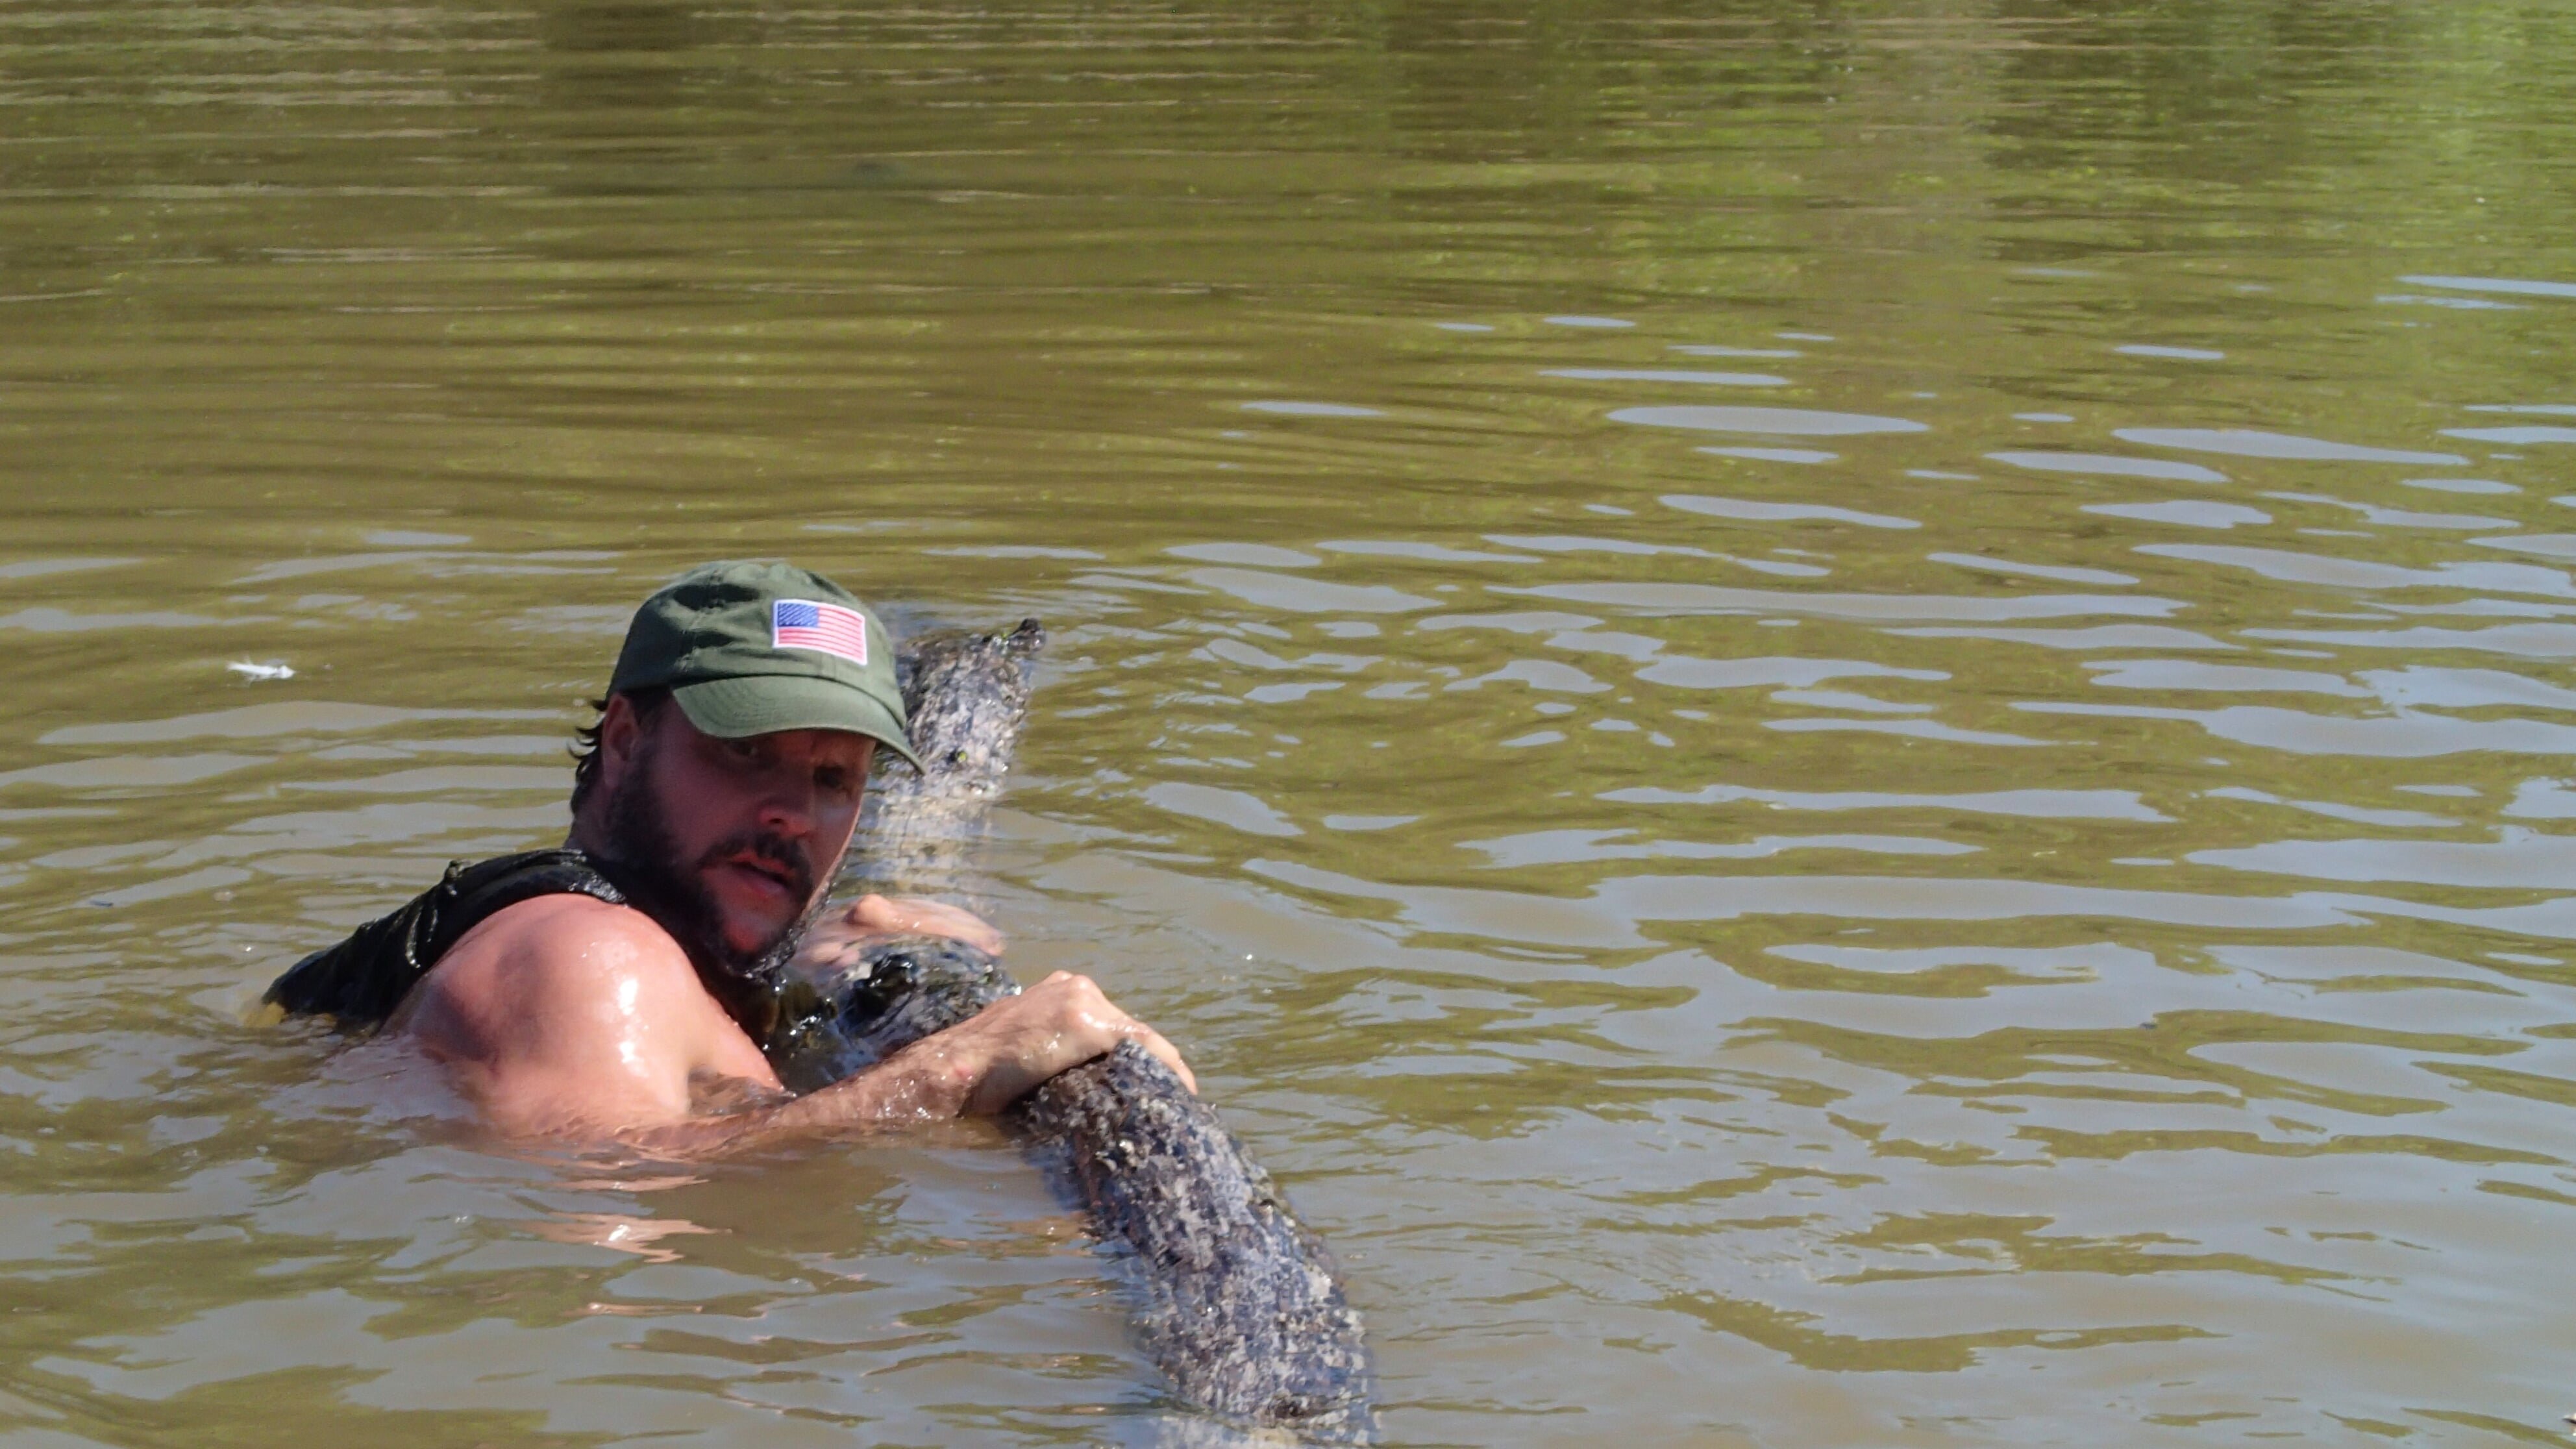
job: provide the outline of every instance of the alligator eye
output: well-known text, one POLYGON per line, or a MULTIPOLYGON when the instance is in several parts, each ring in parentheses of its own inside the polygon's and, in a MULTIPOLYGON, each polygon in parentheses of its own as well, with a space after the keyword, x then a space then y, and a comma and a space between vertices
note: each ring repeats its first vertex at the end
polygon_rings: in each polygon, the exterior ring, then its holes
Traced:
POLYGON ((962 765, 966 760, 966 752, 962 749, 955 749, 948 754, 947 762, 952 765, 962 765))

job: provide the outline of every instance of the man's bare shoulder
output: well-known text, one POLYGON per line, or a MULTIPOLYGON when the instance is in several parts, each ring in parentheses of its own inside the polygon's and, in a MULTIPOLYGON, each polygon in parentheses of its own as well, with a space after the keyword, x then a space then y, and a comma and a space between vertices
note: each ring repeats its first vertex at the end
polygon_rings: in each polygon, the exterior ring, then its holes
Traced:
POLYGON ((578 1054, 597 1039, 630 1040, 639 1028, 663 1042, 693 1042, 692 1056, 707 1050, 711 1033, 730 1024, 701 986, 683 949, 641 911, 575 894, 552 894, 513 904, 474 926, 443 955, 389 1024, 393 1030, 413 1032, 435 1052, 473 1058, 578 1054))
POLYGON ((656 922, 636 909, 568 893, 541 896, 506 907, 474 926, 441 957, 429 980, 446 980, 451 990, 468 985, 529 1003, 570 991, 586 998, 601 989, 632 981, 639 987, 688 988, 689 994, 703 996, 685 952, 656 922))
POLYGON ((570 1130, 612 1132, 682 1121, 690 1112, 690 1081, 702 1071, 774 1088, 775 1080, 758 1050, 707 993, 679 944, 641 912, 578 895, 551 895, 512 905, 475 926, 442 957, 390 1025, 450 1066, 460 1086, 505 1130, 553 1133, 570 1130))

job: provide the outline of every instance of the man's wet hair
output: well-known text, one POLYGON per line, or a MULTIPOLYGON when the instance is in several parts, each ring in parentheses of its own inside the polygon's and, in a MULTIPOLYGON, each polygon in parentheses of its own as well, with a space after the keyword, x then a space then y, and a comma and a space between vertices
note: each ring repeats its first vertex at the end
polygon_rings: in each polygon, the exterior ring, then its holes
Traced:
MULTIPOLYGON (((578 814, 597 780, 601 728, 611 695, 589 702, 598 715, 589 725, 577 729, 568 750, 574 760, 574 779, 570 802, 571 809, 578 814)), ((628 691, 624 695, 639 724, 649 727, 672 695, 668 688, 655 686, 628 691)))

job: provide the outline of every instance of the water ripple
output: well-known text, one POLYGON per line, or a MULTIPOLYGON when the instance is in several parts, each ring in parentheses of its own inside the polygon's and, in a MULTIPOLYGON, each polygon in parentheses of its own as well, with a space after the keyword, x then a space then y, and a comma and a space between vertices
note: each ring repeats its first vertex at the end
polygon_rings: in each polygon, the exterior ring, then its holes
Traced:
POLYGON ((2266 431, 2159 428, 2126 428, 2114 430, 2114 436, 2131 443, 2260 459, 2282 459, 2319 462, 2362 462, 2422 465, 2466 463, 2466 459, 2450 454, 2376 448, 2266 431))
POLYGON ((1797 436, 1848 436, 1879 433, 1907 433, 1928 431, 1928 425, 1905 419, 1862 414, 1786 408, 1706 406, 1651 406, 1622 408, 1608 414, 1611 421, 1650 426, 1706 431, 1797 436))

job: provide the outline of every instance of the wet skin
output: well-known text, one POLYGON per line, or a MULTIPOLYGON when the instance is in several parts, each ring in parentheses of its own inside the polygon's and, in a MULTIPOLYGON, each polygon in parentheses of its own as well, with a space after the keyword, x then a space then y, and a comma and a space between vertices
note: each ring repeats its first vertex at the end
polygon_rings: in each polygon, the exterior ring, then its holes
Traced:
MULTIPOLYGON (((697 1098, 784 1097, 762 1053, 705 990, 680 943, 642 912, 577 895, 540 896, 498 912, 458 940, 388 1024, 442 1063, 494 1127, 515 1135, 628 1139, 679 1150, 706 1150, 778 1132, 997 1112, 1033 1085, 1131 1038, 1190 1078, 1171 1043, 1112 1004, 1088 978, 1061 973, 854 1076, 806 1096, 713 1117, 692 1111, 697 1098)), ((873 742, 846 732, 801 729, 728 741, 699 732, 675 706, 642 720, 622 697, 612 699, 601 725, 598 783, 576 815, 570 843, 587 851, 617 855, 608 827, 620 790, 651 790, 668 837, 670 865, 701 890, 723 949, 747 960, 797 925, 828 890, 857 823, 873 742)), ((834 955, 883 934, 936 933, 998 951, 1001 938, 973 915, 931 900, 871 896, 815 924, 803 954, 834 955)))

